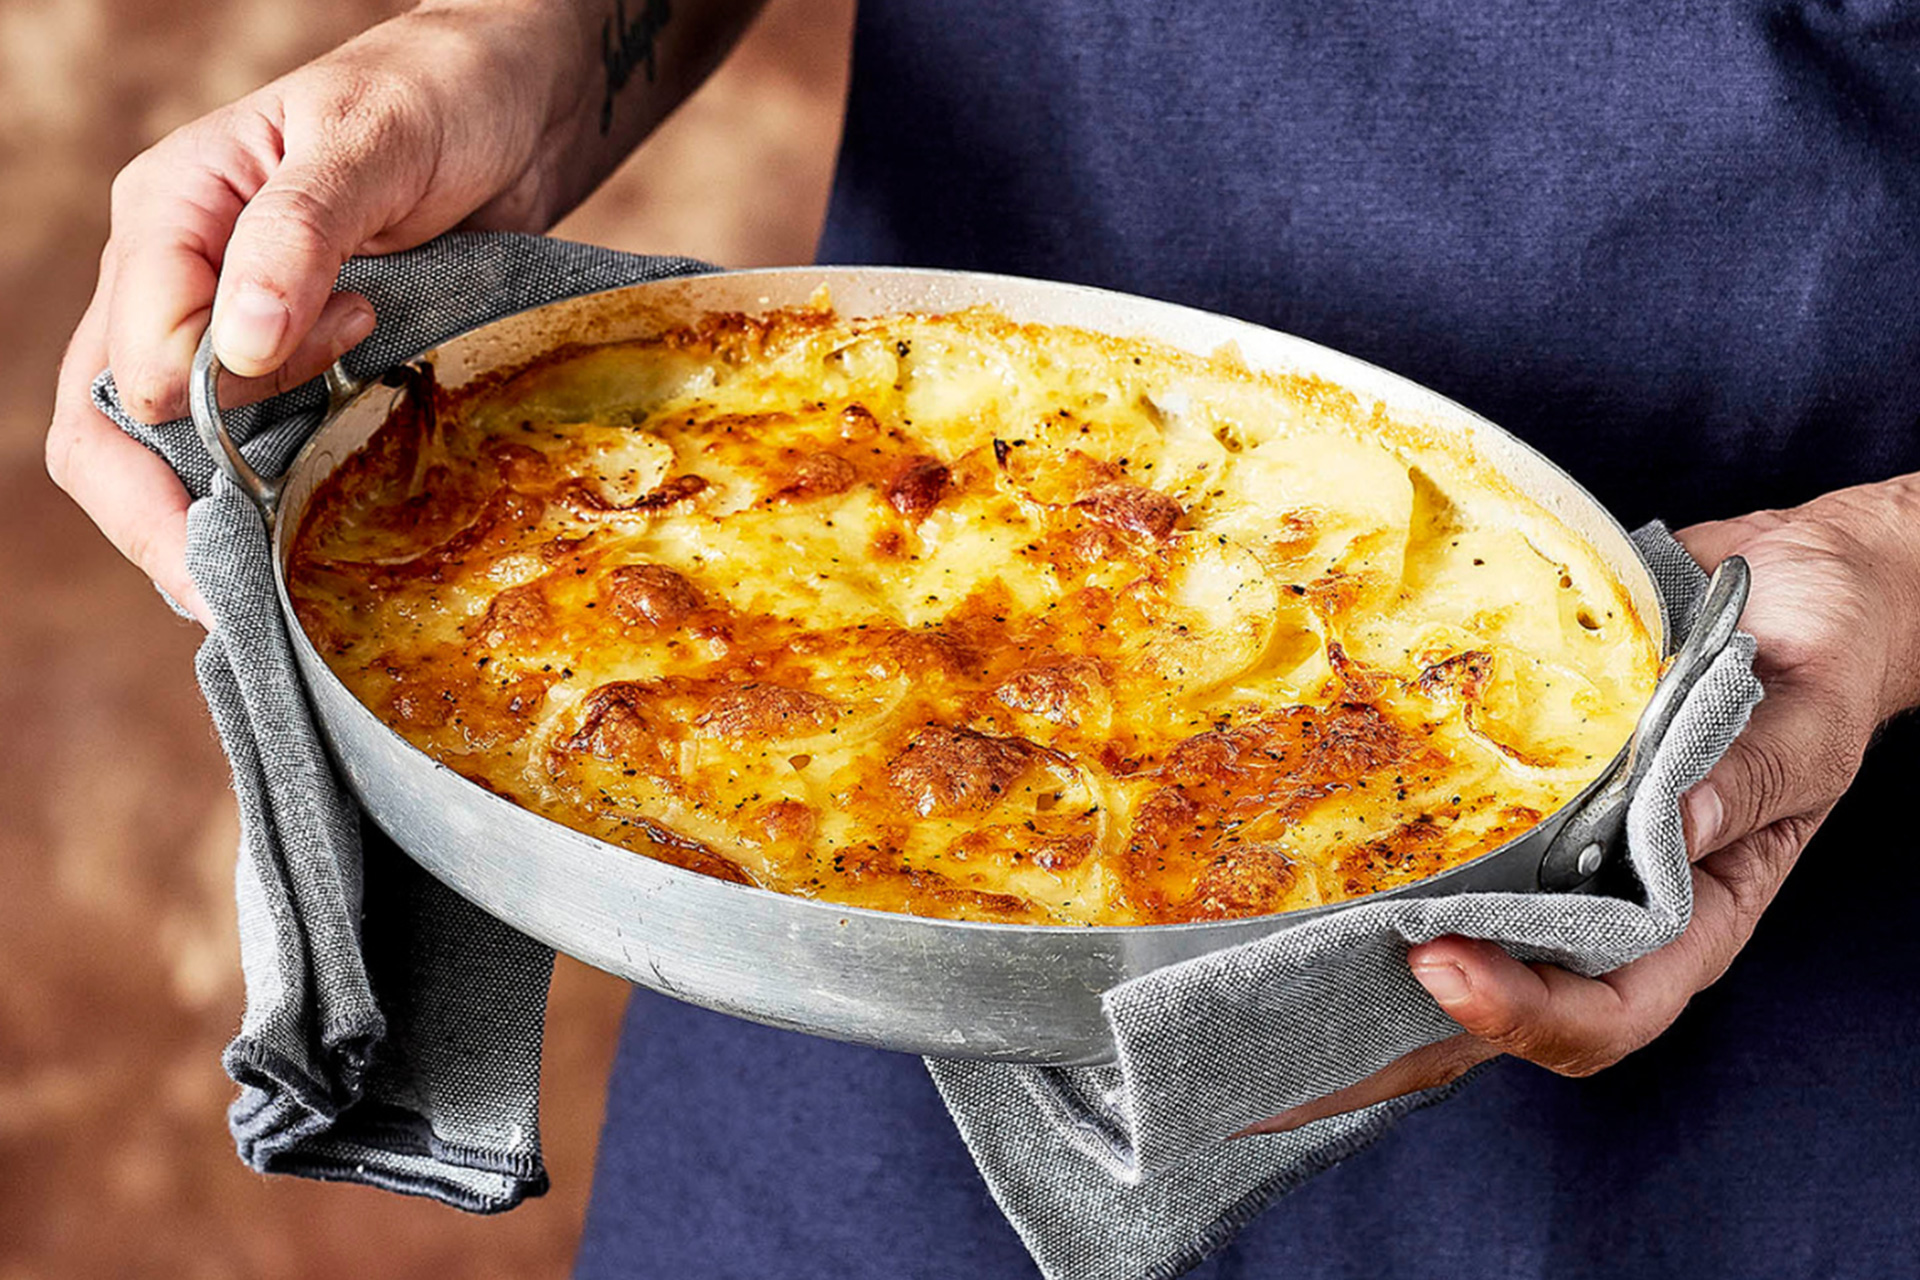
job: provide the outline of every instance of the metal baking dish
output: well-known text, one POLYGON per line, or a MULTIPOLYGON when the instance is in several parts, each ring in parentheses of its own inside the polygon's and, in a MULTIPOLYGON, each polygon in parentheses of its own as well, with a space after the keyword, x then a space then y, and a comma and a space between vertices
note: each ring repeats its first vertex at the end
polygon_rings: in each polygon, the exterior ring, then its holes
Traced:
POLYGON ((349 787, 373 819, 423 867, 482 908, 559 951, 669 995, 760 1022, 903 1051, 1024 1063, 1097 1064, 1113 1057, 1100 997, 1111 987, 1157 969, 1264 937, 1324 913, 1380 899, 1485 890, 1566 892, 1585 889, 1621 855, 1626 803, 1681 699, 1731 637, 1747 591, 1746 565, 1734 558, 1721 566, 1699 621, 1679 652, 1650 570, 1613 517, 1560 468, 1493 424, 1403 378, 1298 338, 1201 311, 1091 288, 997 276, 915 269, 795 268, 695 276, 586 295, 499 319, 419 354, 450 389, 491 371, 518 366, 561 345, 645 336, 720 312, 759 312, 804 304, 824 284, 843 316, 988 305, 1019 321, 1071 325, 1208 354, 1231 342, 1253 369, 1316 374, 1401 417, 1449 433, 1588 541, 1622 582, 1670 663, 1629 744, 1599 779, 1529 832, 1492 852, 1419 882, 1348 903, 1256 918, 1157 926, 1065 927, 960 922, 842 907, 717 880, 652 860, 553 823, 473 784, 404 741, 347 691, 306 638, 288 600, 284 570, 293 534, 316 487, 378 428, 404 388, 330 372, 331 408, 283 477, 266 481, 248 466, 224 431, 214 394, 220 368, 203 340, 191 383, 194 420, 221 470, 255 498, 271 528, 278 596, 317 722, 349 787))

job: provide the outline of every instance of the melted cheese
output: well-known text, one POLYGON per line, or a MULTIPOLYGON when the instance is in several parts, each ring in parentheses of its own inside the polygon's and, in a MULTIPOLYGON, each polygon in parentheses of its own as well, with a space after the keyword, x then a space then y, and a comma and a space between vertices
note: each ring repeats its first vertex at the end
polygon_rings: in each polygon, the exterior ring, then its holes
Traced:
POLYGON ((988 312, 843 321, 819 308, 566 353, 458 396, 416 394, 316 495, 295 546, 289 577, 297 611, 324 658, 356 695, 419 748, 537 813, 653 857, 771 889, 863 906, 958 918, 1126 924, 1257 914, 1346 899, 1431 874, 1509 841, 1580 791, 1622 747, 1657 675, 1648 633, 1592 549, 1500 481, 1329 386, 1067 329, 1017 325, 988 312))

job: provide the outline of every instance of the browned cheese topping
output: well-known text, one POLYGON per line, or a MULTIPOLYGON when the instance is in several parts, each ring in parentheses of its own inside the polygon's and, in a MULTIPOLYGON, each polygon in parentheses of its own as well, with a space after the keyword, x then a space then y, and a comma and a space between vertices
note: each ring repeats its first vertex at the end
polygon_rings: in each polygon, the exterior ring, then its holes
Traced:
POLYGON ((480 784, 554 821, 703 874, 841 903, 945 917, 1043 923, 1140 924, 1261 914, 1347 899, 1424 876, 1497 847, 1570 799, 1615 756, 1657 674, 1648 632, 1595 552, 1436 427, 1395 422, 1338 387, 1074 330, 1016 324, 987 311, 842 320, 825 305, 558 354, 516 374, 450 393, 418 378, 382 429, 316 493, 291 555, 291 592, 306 631, 339 678, 407 740, 480 784))

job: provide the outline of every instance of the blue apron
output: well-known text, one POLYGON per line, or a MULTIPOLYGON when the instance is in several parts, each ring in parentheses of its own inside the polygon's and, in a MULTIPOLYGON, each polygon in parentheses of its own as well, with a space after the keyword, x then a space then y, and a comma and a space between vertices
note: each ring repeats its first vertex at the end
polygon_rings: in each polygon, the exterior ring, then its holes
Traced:
MULTIPOLYGON (((1529 439, 1582 480, 1629 525, 1660 515, 1674 525, 1797 501, 1920 466, 1920 5, 1787 3, 1626 7, 1557 0, 1349 4, 875 0, 860 11, 848 122, 821 260, 965 267, 1086 282, 1230 313, 1326 343, 1427 383, 1529 439)), ((1920 910, 1903 816, 1920 756, 1920 728, 1891 729, 1732 969, 1655 1044, 1595 1078, 1573 1082, 1513 1061, 1275 1205, 1194 1276, 1402 1277, 1887 1276, 1920 1274, 1920 910)), ((580 1276, 1014 1277, 1034 1269, 982 1187, 918 1060, 751 1026, 636 990, 611 1085, 600 1166, 577 1269, 580 1276)))

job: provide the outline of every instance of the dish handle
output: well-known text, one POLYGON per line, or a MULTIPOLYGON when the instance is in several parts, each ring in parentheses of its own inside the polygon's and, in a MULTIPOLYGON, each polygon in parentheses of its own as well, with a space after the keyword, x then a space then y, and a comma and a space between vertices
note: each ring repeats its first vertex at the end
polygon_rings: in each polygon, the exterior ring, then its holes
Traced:
MULTIPOLYGON (((205 448, 221 471, 255 503, 265 519, 271 523, 280 497, 281 477, 265 478, 249 463, 226 429, 217 397, 219 377, 225 371, 213 349, 211 330, 202 337, 192 364, 189 385, 190 414, 205 448)), ((324 372, 329 417, 362 391, 367 383, 352 377, 338 360, 324 372)))
POLYGON ((1714 569, 1705 599, 1690 632, 1657 685, 1630 738, 1625 760, 1608 783, 1568 820, 1547 847, 1539 869, 1540 888, 1552 892, 1578 890, 1611 862, 1625 855, 1627 809, 1686 698, 1733 638, 1750 590, 1750 568, 1738 555, 1727 557, 1714 569))

